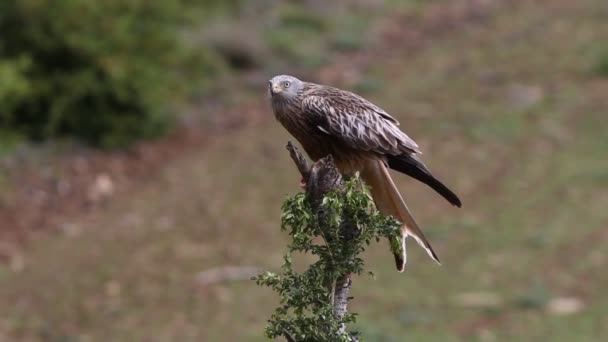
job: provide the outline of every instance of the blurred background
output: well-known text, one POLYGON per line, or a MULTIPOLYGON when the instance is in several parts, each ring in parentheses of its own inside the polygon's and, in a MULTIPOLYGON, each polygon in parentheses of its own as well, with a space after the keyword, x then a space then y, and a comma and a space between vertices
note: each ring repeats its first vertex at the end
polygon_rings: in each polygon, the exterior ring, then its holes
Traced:
POLYGON ((263 326, 278 301, 274 293, 249 281, 249 267, 275 271, 281 265, 287 236, 279 230, 281 203, 299 190, 299 175, 283 147, 290 138, 272 116, 266 93, 267 79, 283 73, 352 90, 377 103, 401 121, 401 127, 422 146, 428 166, 463 198, 463 209, 455 209, 429 189, 402 175, 394 175, 404 196, 444 263, 439 268, 418 248, 410 248, 409 270, 399 275, 384 242, 372 247, 365 259, 377 278, 361 277, 354 281, 352 309, 360 314, 356 326, 369 341, 600 341, 608 335, 608 209, 608 5, 605 0, 355 0, 351 1, 203 0, 146 1, 132 0, 3 0, 0 4, 0 341, 264 341, 263 326), (213 278, 214 271, 237 266, 237 279, 213 278))

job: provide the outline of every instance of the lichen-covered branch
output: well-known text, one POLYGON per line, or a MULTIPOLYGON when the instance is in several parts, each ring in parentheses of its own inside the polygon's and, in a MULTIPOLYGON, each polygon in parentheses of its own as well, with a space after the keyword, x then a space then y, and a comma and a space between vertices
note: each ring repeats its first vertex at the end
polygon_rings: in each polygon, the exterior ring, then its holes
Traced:
MULTIPOLYGON (((348 313, 348 300, 350 299, 349 294, 352 285, 351 274, 346 274, 339 277, 336 281, 334 289, 333 313, 337 320, 342 320, 344 316, 348 313)), ((342 324, 340 332, 345 334, 346 330, 345 324, 342 324)), ((352 337, 353 342, 354 341, 358 340, 354 337, 352 337)))

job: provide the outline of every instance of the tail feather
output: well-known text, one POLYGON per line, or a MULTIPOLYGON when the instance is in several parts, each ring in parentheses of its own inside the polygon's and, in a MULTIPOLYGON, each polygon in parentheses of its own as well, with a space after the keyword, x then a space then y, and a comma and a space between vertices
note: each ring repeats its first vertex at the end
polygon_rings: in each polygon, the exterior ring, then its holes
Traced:
POLYGON ((413 155, 409 155, 394 156, 388 156, 388 164, 390 168, 408 175, 429 186, 451 203, 453 206, 461 207, 461 201, 456 194, 431 174, 430 170, 424 165, 424 163, 413 155))
MULTIPOLYGON (((423 247, 431 258, 440 264, 439 260, 433 249, 412 216, 391 177, 387 166, 382 160, 370 160, 366 166, 362 173, 363 180, 370 186, 370 190, 379 211, 387 215, 391 215, 403 223, 401 230, 402 232, 401 251, 397 251, 393 248, 394 255, 397 268, 400 272, 404 271, 407 260, 405 241, 409 236, 413 237, 420 246, 423 247)), ((395 246, 399 241, 391 241, 391 246, 395 246)))

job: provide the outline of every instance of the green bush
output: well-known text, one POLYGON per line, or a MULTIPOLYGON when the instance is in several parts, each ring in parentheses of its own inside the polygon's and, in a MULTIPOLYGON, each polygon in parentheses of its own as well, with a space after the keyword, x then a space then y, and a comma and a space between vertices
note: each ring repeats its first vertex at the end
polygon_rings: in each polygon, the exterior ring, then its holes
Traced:
POLYGON ((193 18, 200 18, 198 9, 207 9, 219 5, 222 1, 204 1, 193 4, 186 0, 162 1, 120 0, 89 1, 85 0, 2 0, 0 4, 0 134, 20 135, 36 140, 67 136, 76 138, 96 146, 107 147, 123 146, 135 140, 158 135, 168 128, 171 120, 168 105, 191 90, 195 80, 207 77, 215 70, 216 59, 209 51, 196 49, 184 42, 184 33, 193 18))
MULTIPOLYGON (((355 334, 346 331, 346 325, 356 322, 356 314, 352 313, 336 314, 334 302, 339 284, 344 282, 344 275, 361 275, 365 272, 364 261, 361 257, 373 240, 377 242, 382 238, 387 238, 391 241, 401 241, 400 223, 391 217, 383 216, 376 209, 358 176, 345 183, 343 188, 335 189, 318 199, 318 205, 307 194, 301 193, 283 202, 281 230, 288 231, 292 239, 288 247, 280 273, 265 272, 253 278, 257 284, 270 287, 280 295, 280 305, 269 320, 265 330, 266 337, 273 339, 281 338, 288 335, 297 341, 356 341, 355 334), (292 257, 297 253, 312 254, 318 259, 305 271, 299 272, 294 269, 292 257)), ((401 243, 397 243, 393 250, 401 252, 401 243)), ((321 180, 316 184, 324 184, 321 180)))

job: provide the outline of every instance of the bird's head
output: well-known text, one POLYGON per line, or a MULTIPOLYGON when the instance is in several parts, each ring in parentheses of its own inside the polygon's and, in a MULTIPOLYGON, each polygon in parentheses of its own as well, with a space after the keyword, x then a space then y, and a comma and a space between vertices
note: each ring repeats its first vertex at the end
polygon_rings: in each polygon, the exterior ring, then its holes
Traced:
POLYGON ((270 95, 274 98, 287 99, 291 99, 299 94, 303 87, 303 82, 295 77, 287 75, 280 75, 272 78, 269 82, 269 89, 270 95))

